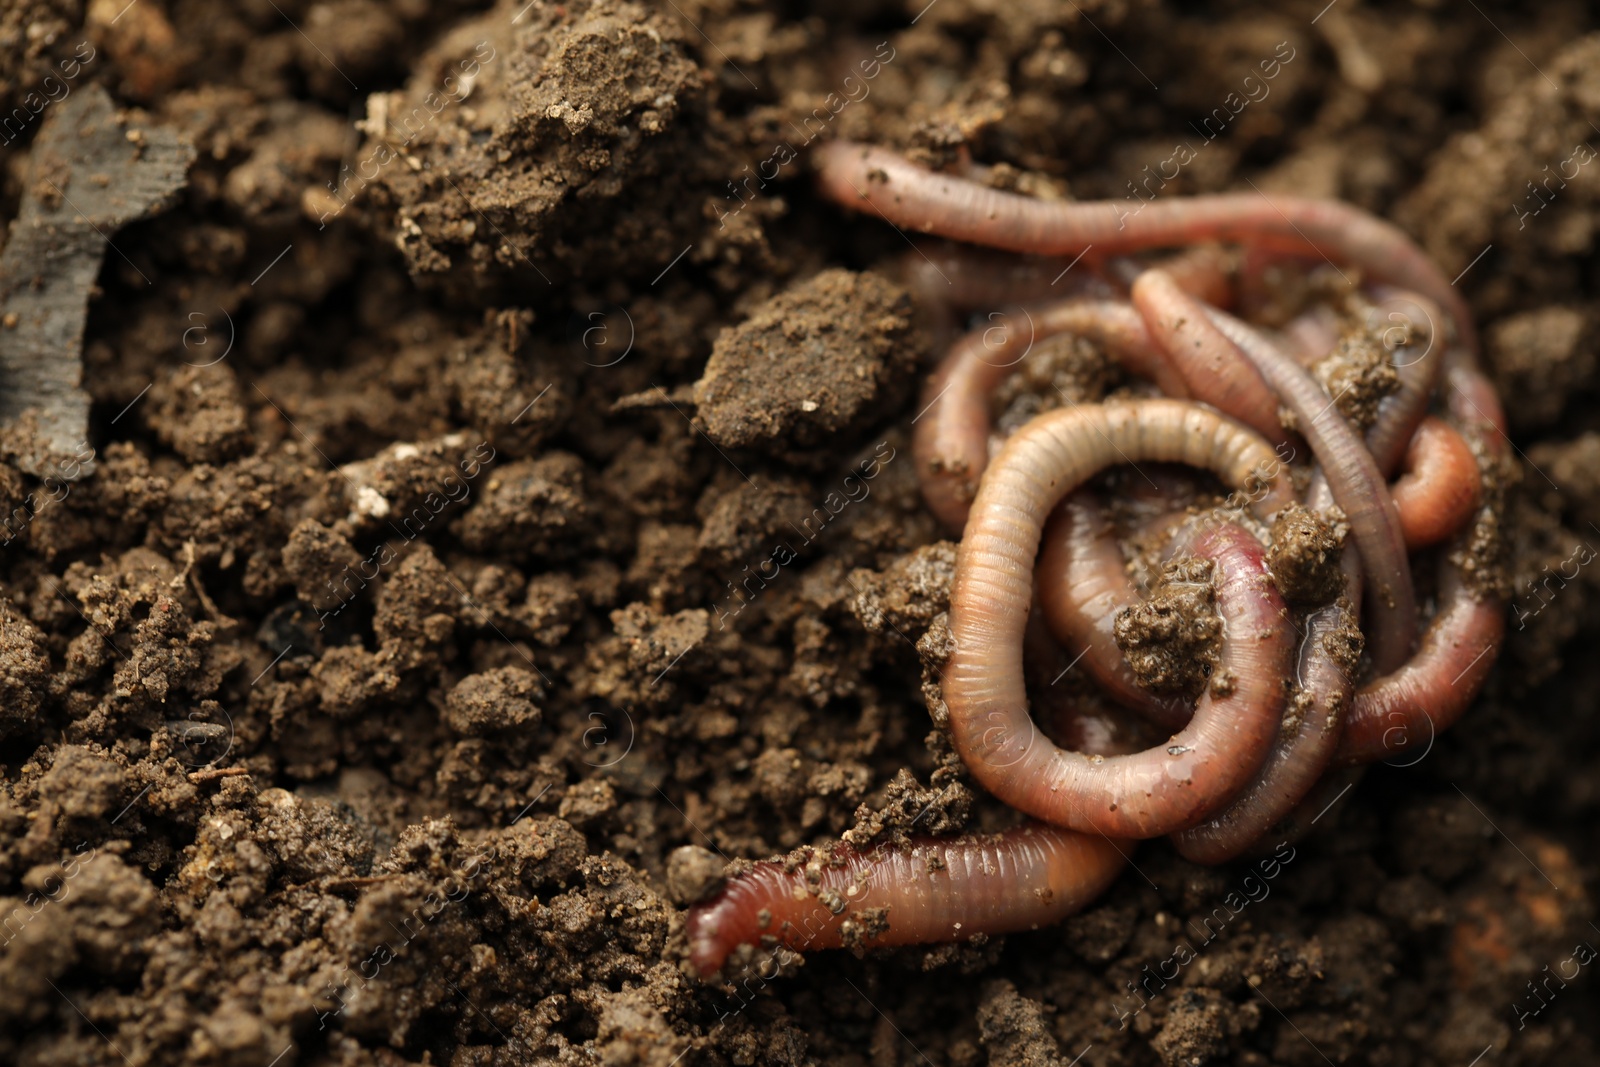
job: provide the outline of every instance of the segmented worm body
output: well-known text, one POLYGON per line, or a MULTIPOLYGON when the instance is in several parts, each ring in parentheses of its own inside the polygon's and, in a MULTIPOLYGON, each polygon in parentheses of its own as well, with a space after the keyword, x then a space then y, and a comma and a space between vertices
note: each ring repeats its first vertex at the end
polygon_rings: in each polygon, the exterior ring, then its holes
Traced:
POLYGON ((1374 637, 1372 655, 1376 670, 1386 672, 1408 659, 1416 640, 1417 616, 1410 570, 1398 513, 1385 481, 1365 443, 1305 369, 1251 327, 1221 311, 1191 304, 1192 313, 1208 320, 1249 358, 1296 416, 1297 429, 1304 434, 1317 459, 1335 502, 1344 511, 1363 561, 1374 637))
POLYGON ((1028 714, 1021 669, 1021 641, 1032 598, 1032 571, 1046 517, 1062 497, 1099 471, 1122 462, 1178 462, 1212 471, 1231 487, 1253 491, 1268 515, 1289 502, 1293 495, 1270 446, 1251 430, 1204 408, 1168 399, 1054 410, 1039 416, 1012 436, 981 485, 960 546, 950 608, 951 656, 944 667, 943 688, 953 738, 976 779, 1004 801, 1044 822, 1121 837, 1152 837, 1191 825, 1232 798, 1266 758, 1283 704, 1293 635, 1282 600, 1268 577, 1259 542, 1235 524, 1220 524, 1195 545, 1195 554, 1216 563, 1218 608, 1227 634, 1219 672, 1232 686, 1207 688, 1189 724, 1165 745, 1138 755, 1096 759, 1063 751, 1036 729, 1028 714))
POLYGON ((1157 269, 1144 272, 1132 286, 1132 300, 1149 326, 1152 340, 1166 355, 1187 385, 1190 395, 1236 417, 1276 444, 1288 441, 1278 415, 1279 403, 1263 374, 1242 351, 1206 319, 1203 303, 1185 292, 1167 272, 1157 269))
POLYGON ((927 170, 890 150, 835 140, 820 146, 812 154, 822 194, 846 209, 878 215, 901 228, 1022 253, 1071 257, 1094 249, 1100 256, 1209 242, 1234 242, 1271 252, 1326 257, 1360 268, 1370 280, 1391 282, 1422 293, 1449 310, 1466 345, 1475 347, 1469 312, 1461 296, 1422 251, 1396 227, 1342 202, 1250 193, 1147 201, 1134 208, 1124 201, 1070 202, 1036 200, 927 170))
POLYGON ((922 492, 929 509, 954 532, 962 530, 978 483, 988 465, 992 422, 988 399, 1000 382, 1012 374, 1033 345, 1055 334, 1070 333, 1096 341, 1132 372, 1155 381, 1164 391, 1187 395, 1183 382, 1152 345, 1143 320, 1132 306, 1122 301, 1081 298, 1050 304, 1025 318, 1011 314, 1003 324, 980 327, 959 340, 925 386, 923 409, 913 425, 913 456, 922 475, 922 492))
POLYGON ((1109 697, 1152 722, 1172 730, 1179 730, 1192 718, 1192 704, 1179 698, 1159 696, 1141 685, 1113 635, 1116 618, 1140 602, 1139 594, 1126 570, 1120 546, 1094 496, 1085 490, 1070 494, 1054 513, 1047 526, 1037 568, 1041 576, 1036 593, 1044 617, 1051 630, 1066 647, 1081 650, 1081 663, 1109 697))
POLYGON ((703 976, 718 972, 735 946, 771 943, 799 951, 856 945, 869 948, 937 941, 969 940, 974 936, 1033 929, 1052 924, 1093 900, 1113 881, 1125 863, 1124 851, 1106 838, 1039 824, 1028 824, 1002 833, 951 838, 913 837, 907 845, 885 844, 864 852, 845 845, 801 859, 762 862, 725 885, 714 898, 690 911, 687 932, 691 960, 703 976))
POLYGON ((952 741, 973 777, 995 796, 1040 821, 992 838, 921 839, 864 853, 846 847, 754 866, 689 914, 690 955, 703 974, 716 971, 736 945, 765 943, 798 949, 959 939, 1044 925, 1093 899, 1118 873, 1133 839, 1169 834, 1183 856, 1214 864, 1308 829, 1371 761, 1420 753, 1461 716, 1486 680, 1505 632, 1492 574, 1466 573, 1498 506, 1481 473, 1497 470, 1509 446, 1504 408, 1476 362, 1475 330, 1461 295, 1397 228, 1343 203, 1236 193, 1129 205, 1035 200, 926 170, 887 150, 833 141, 812 155, 824 196, 905 229, 1037 257, 1017 264, 947 243, 905 273, 933 314, 1004 308, 957 341, 928 384, 912 429, 918 474, 929 510, 961 537, 948 614, 950 643, 940 685, 952 741), (1115 622, 1141 603, 1114 530, 1083 483, 1110 467, 1144 463, 1178 463, 1213 473, 1234 495, 1215 508, 1191 482, 1156 483, 1144 537, 1209 564, 1223 634, 1214 670, 1197 701, 1157 697, 1142 686, 1114 638, 1115 622), (991 455, 990 395, 1040 339, 1065 332, 1094 342, 1167 398, 1072 405, 1036 416, 991 455), (1309 371, 1344 338, 1380 342, 1392 369, 1358 429, 1309 371), (1302 307, 1280 281, 1326 259, 1360 269, 1366 297, 1302 307), (1023 651, 1031 675, 1083 666, 1111 702, 1078 708, 1046 684, 1035 706, 1055 740, 1030 717, 1023 651), (1407 551, 1440 543, 1438 608, 1421 635, 1407 551), (1243 310, 1287 325, 1273 336, 1228 312, 1237 298, 1243 310), (1291 471, 1301 439, 1310 446, 1310 473, 1291 471), (1143 252, 1202 244, 1152 265, 1143 252), (1149 749, 1135 749, 1157 729, 1171 736, 1149 749), (1268 558, 1302 569, 1273 574, 1268 558), (1292 612, 1279 588, 1294 588, 1292 612))
POLYGON ((1403 465, 1404 475, 1393 484, 1392 491, 1407 548, 1413 550, 1442 542, 1459 530, 1478 507, 1480 496, 1480 482, 1477 462, 1468 443, 1459 432, 1440 419, 1429 417, 1420 423, 1411 439, 1403 465))
POLYGON ((1473 700, 1485 680, 1504 637, 1506 621, 1503 603, 1474 594, 1447 555, 1441 565, 1440 608, 1425 633, 1418 654, 1400 669, 1363 687, 1353 701, 1336 758, 1345 764, 1397 758, 1405 747, 1424 745, 1455 723, 1473 700))

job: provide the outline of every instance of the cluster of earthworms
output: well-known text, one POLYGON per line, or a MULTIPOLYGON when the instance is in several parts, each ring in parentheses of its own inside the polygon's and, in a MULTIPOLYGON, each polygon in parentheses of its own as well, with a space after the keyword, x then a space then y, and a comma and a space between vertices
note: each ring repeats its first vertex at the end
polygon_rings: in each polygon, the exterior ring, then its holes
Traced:
POLYGON ((822 194, 842 207, 951 242, 912 263, 939 307, 956 313, 1023 304, 1006 329, 987 323, 955 341, 931 378, 912 431, 925 503, 960 541, 948 615, 949 653, 939 676, 949 735, 975 781, 1031 819, 1017 830, 955 839, 915 838, 866 852, 844 845, 757 865, 689 914, 692 961, 710 975, 737 945, 782 945, 795 950, 942 941, 1041 927, 1084 905, 1115 879, 1134 840, 1167 835, 1186 858, 1217 864, 1297 834, 1360 767, 1449 728, 1479 691, 1504 635, 1504 611, 1494 574, 1495 484, 1505 442, 1503 409, 1477 364, 1474 327, 1459 293, 1399 229, 1344 203, 1249 193, 1123 204, 1035 200, 925 169, 888 150, 834 141, 813 155, 822 194), (1120 365, 1128 384, 1111 397, 1049 409, 999 441, 992 396, 1037 345, 1056 334, 1083 339, 1120 365), (1024 658, 1043 650, 1084 669, 1101 699, 1036 724, 1034 713, 1061 701, 1028 698, 1024 658), (1336 389, 1315 369, 1362 342, 1377 358, 1336 389), (1119 467, 1128 490, 1109 502, 1095 484, 1119 467), (1305 280, 1330 270, 1346 284, 1319 287, 1305 280), (1434 572, 1413 583, 1413 556, 1434 572))

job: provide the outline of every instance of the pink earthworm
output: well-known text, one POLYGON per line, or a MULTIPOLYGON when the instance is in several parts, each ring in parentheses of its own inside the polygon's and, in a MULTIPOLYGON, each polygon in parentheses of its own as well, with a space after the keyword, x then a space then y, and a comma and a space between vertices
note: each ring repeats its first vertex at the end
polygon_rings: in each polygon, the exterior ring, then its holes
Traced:
POLYGON ((948 241, 927 242, 899 257, 897 273, 901 281, 925 304, 946 307, 962 313, 1057 301, 1078 295, 1113 299, 1120 295, 1119 288, 1096 273, 1097 264, 1081 263, 1069 270, 1071 259, 1050 257, 1021 257, 1000 251, 948 241))
POLYGON ((1410 570, 1398 514, 1386 482, 1362 439, 1307 371, 1250 326, 1224 312, 1193 305, 1192 315, 1209 317, 1210 321, 1250 359, 1296 416, 1297 428, 1304 435, 1318 460, 1334 500, 1345 513, 1363 563, 1373 638, 1369 644, 1375 669, 1382 674, 1393 670, 1409 658, 1416 641, 1417 613, 1410 570))
POLYGON ((1069 495, 1053 512, 1043 536, 1043 547, 1037 563, 1039 605, 1052 633, 1067 647, 1080 648, 1085 669, 1111 699, 1139 713, 1145 719, 1172 730, 1179 730, 1192 718, 1193 704, 1180 698, 1159 696, 1142 687, 1112 634, 1117 615, 1140 602, 1140 594, 1127 574, 1120 548, 1093 493, 1081 489, 1069 495))
POLYGON ((1209 323, 1201 309, 1206 305, 1183 291, 1165 270, 1155 269, 1142 272, 1130 290, 1133 302, 1143 316, 1153 341, 1164 351, 1188 386, 1189 394, 1246 423, 1274 444, 1288 441, 1278 415, 1279 402, 1259 369, 1225 336, 1209 323))
POLYGON ((1457 567, 1447 556, 1441 561, 1440 608, 1424 634, 1417 654, 1399 670, 1370 682, 1358 692, 1348 713, 1336 759, 1344 764, 1398 757, 1406 746, 1431 745, 1432 738, 1455 723, 1476 696, 1494 662, 1504 636, 1506 621, 1502 605, 1492 598, 1480 598, 1471 591, 1457 567))
POLYGON ((1509 441, 1507 417, 1496 390, 1467 354, 1457 349, 1447 352, 1444 374, 1446 409, 1459 426, 1482 431, 1478 435, 1495 458, 1503 457, 1509 441))
POLYGON ((767 941, 800 951, 858 945, 865 948, 943 941, 967 941, 976 936, 1036 929, 1056 922, 1092 901, 1113 882, 1125 864, 1125 854, 1111 839, 1046 825, 1027 824, 998 834, 977 834, 953 838, 913 837, 905 845, 885 844, 864 852, 845 844, 785 861, 765 861, 728 880, 713 898, 690 909, 687 924, 690 959, 704 977, 719 971, 734 948, 767 941))
POLYGON ((1328 354, 1339 342, 1341 325, 1337 313, 1325 304, 1317 303, 1291 320, 1283 327, 1282 334, 1283 340, 1301 364, 1308 367, 1328 354))
POLYGON ((982 480, 960 547, 950 601, 951 654, 942 679, 953 742, 974 777, 999 799, 1042 821, 1119 838, 1153 837, 1192 825, 1226 803, 1252 776, 1267 756, 1282 708, 1294 641, 1285 607, 1268 574, 1259 541, 1233 523, 1220 524, 1195 545, 1195 552, 1216 565, 1218 606, 1226 636, 1219 669, 1188 726, 1162 746, 1137 755, 1098 759, 1063 751, 1039 733, 1028 714, 1021 664, 1021 644, 1033 594, 1032 573, 1045 519, 1062 498, 1100 470, 1123 463, 1175 462, 1210 470, 1232 487, 1248 492, 1256 512, 1269 516, 1293 501, 1293 491, 1270 445, 1243 425, 1193 403, 1160 399, 1046 411, 1012 435, 982 480))
POLYGON ((1417 428, 1426 413, 1444 367, 1444 321, 1437 305, 1423 296, 1390 287, 1376 287, 1376 303, 1368 310, 1367 325, 1370 330, 1381 330, 1382 343, 1392 352, 1391 362, 1399 379, 1398 389, 1380 401, 1376 418, 1366 433, 1366 443, 1378 469, 1386 478, 1394 475, 1417 428), (1420 353, 1412 351, 1410 337, 1419 322, 1426 322, 1428 343, 1420 353))
POLYGON ((1290 255, 1315 254, 1359 268, 1369 280, 1395 283, 1420 292, 1449 310, 1465 347, 1477 350, 1466 302, 1423 251, 1397 227, 1344 202, 1256 193, 1242 193, 1141 201, 1062 202, 1037 200, 927 170, 888 149, 835 140, 814 149, 812 159, 823 196, 848 209, 876 215, 901 228, 1023 253, 1073 256, 1092 249, 1101 255, 1117 255, 1148 248, 1185 246, 1203 241, 1233 242, 1290 255))
POLYGON ((1359 642, 1352 648, 1348 635, 1355 631, 1359 610, 1359 567, 1347 572, 1346 588, 1351 600, 1325 605, 1307 618, 1297 666, 1298 694, 1293 698, 1269 757, 1249 785, 1226 809, 1192 827, 1171 836, 1177 851, 1194 862, 1217 864, 1236 858, 1258 843, 1273 826, 1291 813, 1320 780, 1333 759, 1341 738, 1342 716, 1347 712, 1354 689, 1354 672, 1360 653, 1359 642))
POLYGON ((952 531, 962 530, 977 486, 989 462, 989 441, 992 425, 988 400, 998 384, 1011 374, 1035 342, 1056 334, 1073 333, 1103 345, 1131 372, 1152 379, 1165 393, 1186 396, 1185 386, 1151 342, 1143 320, 1130 304, 1119 301, 1077 298, 1042 307, 1035 312, 1008 314, 1003 324, 971 332, 958 341, 925 386, 923 408, 913 425, 913 452, 924 498, 930 510, 952 531))
POLYGON ((1447 423, 1435 417, 1427 417, 1417 428, 1406 454, 1403 476, 1391 486, 1408 549, 1414 550, 1436 544, 1454 535, 1477 509, 1481 494, 1481 476, 1477 462, 1465 438, 1447 423))

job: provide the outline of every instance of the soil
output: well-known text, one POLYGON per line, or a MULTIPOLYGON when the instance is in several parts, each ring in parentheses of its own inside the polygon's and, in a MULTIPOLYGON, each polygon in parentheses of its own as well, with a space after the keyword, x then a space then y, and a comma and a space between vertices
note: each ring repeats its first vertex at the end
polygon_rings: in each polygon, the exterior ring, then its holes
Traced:
MULTIPOLYGON (((1600 660, 1600 446, 1594 286, 1600 278, 1600 21, 1581 3, 1081 0, 1075 3, 483 0, 14 0, 0 11, 0 214, 33 211, 51 116, 92 85, 109 93, 122 123, 192 145, 187 185, 162 213, 73 248, 103 257, 81 334, 93 464, 41 465, 40 423, 21 418, 0 441, 0 1061, 21 1064, 562 1064, 1437 1065, 1600 1063, 1596 918, 1600 660), (1403 739, 1299 841, 1225 868, 1195 867, 1154 841, 1100 902, 1058 927, 958 946, 832 951, 706 983, 686 967, 682 916, 728 866, 809 845, 1005 827, 1015 816, 971 784, 945 738, 936 682, 954 548, 920 504, 907 440, 921 377, 946 334, 905 273, 906 236, 818 201, 806 176, 805 143, 833 135, 875 141, 1036 196, 1121 197, 1159 171, 1162 196, 1253 187, 1343 198, 1398 221, 1472 303, 1518 444, 1502 524, 1481 539, 1511 548, 1511 633, 1486 693, 1448 735, 1403 739)), ((1005 401, 1011 421, 1111 384, 1099 356, 1065 344, 1005 401)), ((1314 597, 1339 539, 1308 526, 1295 559, 1314 597)), ((1354 342, 1330 375, 1382 394, 1354 342)), ((56 159, 51 177, 71 197, 76 172, 56 159)), ((1074 671, 1058 689, 1092 700, 1074 671)))

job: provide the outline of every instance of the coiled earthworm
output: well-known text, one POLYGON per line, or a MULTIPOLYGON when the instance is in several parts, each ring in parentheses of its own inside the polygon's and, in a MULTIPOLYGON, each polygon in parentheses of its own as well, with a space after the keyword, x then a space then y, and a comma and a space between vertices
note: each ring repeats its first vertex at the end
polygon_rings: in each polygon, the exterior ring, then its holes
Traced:
POLYGON ((1268 575, 1260 543, 1234 523, 1218 525, 1194 549, 1216 565, 1218 607, 1226 633, 1221 665, 1188 726, 1164 746, 1143 753, 1097 760, 1061 750, 1037 731, 1028 714, 1021 668, 1021 643, 1033 592, 1032 570, 1046 515, 1068 493, 1106 466, 1144 461, 1183 463, 1212 471, 1230 486, 1248 492, 1257 511, 1269 515, 1293 501, 1293 491, 1270 446, 1246 427, 1195 404, 1168 400, 1144 400, 1044 412, 1011 436, 982 481, 959 549, 950 602, 951 655, 944 668, 943 689, 954 745, 975 778, 997 797, 1042 821, 1117 837, 1151 837, 1191 825, 1226 803, 1248 781, 1266 757, 1281 712, 1293 642, 1285 608, 1268 575))
POLYGON ((1480 499, 1481 479, 1479 467, 1470 447, 1460 433, 1438 418, 1428 417, 1419 424, 1408 448, 1403 468, 1405 472, 1391 487, 1408 550, 1437 544, 1455 534, 1477 508, 1480 499))
POLYGON ((1024 316, 1011 314, 1003 326, 975 330, 958 341, 925 386, 923 408, 913 423, 913 452, 925 501, 932 512, 952 531, 962 530, 977 485, 989 463, 990 397, 1000 382, 1013 373, 1033 343, 1053 335, 1072 333, 1099 343, 1133 373, 1151 379, 1168 395, 1187 396, 1185 386, 1150 340, 1143 320, 1131 305, 1120 301, 1078 298, 1046 306, 1024 316))
POLYGON ((1386 674, 1408 659, 1416 642, 1417 614, 1409 565, 1397 510, 1385 481, 1365 443, 1307 371, 1250 326, 1224 312, 1194 304, 1191 314, 1206 317, 1251 360, 1283 401, 1295 413, 1298 431, 1304 434, 1324 473, 1335 501, 1346 514, 1365 571, 1373 639, 1368 643, 1376 671, 1386 674))
POLYGON ((763 862, 726 882, 715 897, 690 909, 687 924, 690 960, 704 977, 716 973, 736 946, 762 944, 765 938, 794 950, 901 945, 934 941, 970 940, 973 936, 1034 929, 1056 922, 1090 902, 1109 886, 1125 863, 1124 853, 1109 839, 1036 823, 999 833, 948 838, 914 837, 905 845, 885 844, 866 852, 844 845, 803 858, 763 862))
POLYGON ((1132 286, 1131 299, 1144 318, 1153 341, 1168 357, 1188 387, 1189 394, 1242 421, 1276 444, 1288 441, 1278 415, 1279 401, 1256 366, 1200 313, 1204 304, 1183 291, 1164 270, 1156 269, 1143 272, 1132 286))
POLYGON ((1472 592, 1447 554, 1440 564, 1440 608, 1424 634, 1417 654, 1401 669, 1367 684, 1358 692, 1347 717, 1336 759, 1348 764, 1396 757, 1404 745, 1431 744, 1433 737, 1453 724, 1476 696, 1494 662, 1505 632, 1504 606, 1491 599, 1481 599, 1472 592))
POLYGON ((1139 713, 1143 718, 1172 730, 1179 730, 1192 718, 1192 704, 1177 697, 1162 697, 1140 686, 1113 633, 1116 616, 1139 602, 1139 593, 1126 571, 1121 551, 1093 494, 1084 489, 1070 494, 1050 515, 1037 565, 1037 600, 1052 633, 1067 647, 1080 649, 1085 669, 1111 699, 1139 713))
POLYGON ((1450 310, 1463 343, 1475 352, 1473 329, 1466 303, 1419 247, 1395 226, 1343 202, 1261 194, 1229 194, 1143 201, 1135 208, 1123 201, 1065 202, 1036 200, 924 169, 891 150, 844 141, 822 143, 811 155, 822 193, 844 208, 877 214, 901 228, 1023 253, 1072 256, 1094 249, 1102 257, 1157 247, 1175 247, 1205 241, 1233 242, 1292 255, 1317 254, 1360 268, 1372 281, 1386 281, 1417 290, 1450 310))

